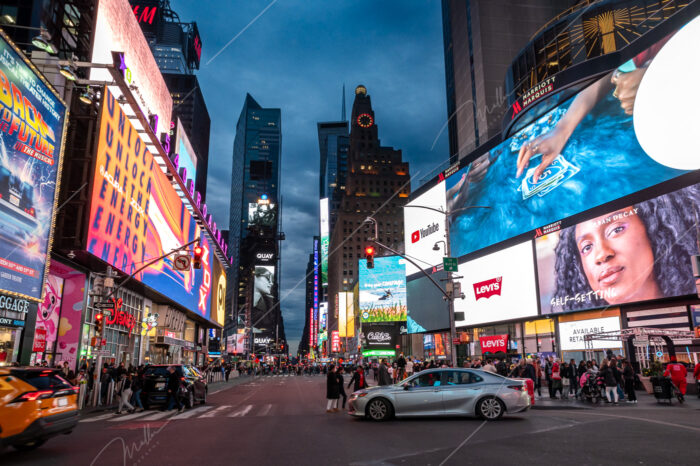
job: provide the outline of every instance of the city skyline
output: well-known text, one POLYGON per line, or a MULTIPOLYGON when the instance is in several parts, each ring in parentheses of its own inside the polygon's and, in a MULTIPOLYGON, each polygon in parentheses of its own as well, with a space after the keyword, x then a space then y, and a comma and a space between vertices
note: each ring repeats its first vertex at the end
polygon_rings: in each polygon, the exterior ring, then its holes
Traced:
POLYGON ((342 84, 347 88, 346 105, 352 104, 352 89, 363 83, 372 97, 382 138, 382 145, 401 147, 404 159, 411 163, 412 184, 417 187, 430 170, 448 159, 445 95, 441 8, 439 2, 404 2, 387 5, 364 1, 347 4, 305 4, 275 3, 227 48, 212 60, 215 54, 265 8, 270 2, 257 1, 238 6, 236 17, 224 15, 202 15, 201 11, 216 11, 215 2, 207 1, 196 4, 175 0, 170 3, 184 21, 197 21, 203 44, 202 63, 198 76, 212 119, 208 190, 208 206, 218 220, 227 226, 231 160, 236 118, 248 92, 266 106, 280 108, 282 113, 282 229, 287 235, 282 247, 281 306, 291 353, 295 354, 304 323, 306 261, 312 248, 312 237, 318 230, 318 178, 319 157, 317 122, 341 120, 342 84), (215 36, 211 31, 227 31, 215 36))

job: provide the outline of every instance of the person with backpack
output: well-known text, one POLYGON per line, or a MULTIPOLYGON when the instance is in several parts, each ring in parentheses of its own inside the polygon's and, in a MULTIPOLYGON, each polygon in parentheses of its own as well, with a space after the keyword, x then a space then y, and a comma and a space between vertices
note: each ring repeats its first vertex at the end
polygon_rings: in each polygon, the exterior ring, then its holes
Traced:
POLYGON ((619 400, 617 391, 617 387, 618 383, 613 370, 609 365, 607 360, 604 358, 597 376, 602 377, 605 388, 605 392, 608 402, 617 405, 619 400))
POLYGON ((508 370, 507 366, 504 360, 495 359, 495 365, 497 374, 504 376, 507 376, 508 370))

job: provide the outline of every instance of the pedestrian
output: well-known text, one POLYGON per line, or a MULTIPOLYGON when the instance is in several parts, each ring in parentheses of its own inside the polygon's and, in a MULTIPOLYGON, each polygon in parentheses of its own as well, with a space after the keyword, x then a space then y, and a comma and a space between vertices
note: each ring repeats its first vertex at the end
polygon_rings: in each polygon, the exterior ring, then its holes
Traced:
POLYGON ((327 378, 327 407, 326 412, 329 413, 338 411, 338 402, 340 394, 340 389, 338 385, 338 379, 336 373, 335 365, 331 364, 328 369, 327 378))
POLYGON ((687 370, 685 365, 678 363, 675 354, 669 357, 671 362, 667 365, 664 375, 666 377, 670 377, 672 382, 678 389, 683 396, 686 394, 687 378, 687 370))
POLYGON ((169 374, 167 384, 167 390, 168 396, 166 404, 166 410, 171 411, 176 405, 179 413, 180 412, 184 411, 184 408, 180 401, 179 393, 180 383, 180 378, 176 370, 175 366, 169 366, 168 370, 169 374))
POLYGON ((61 372, 65 378, 68 378, 69 373, 71 372, 67 361, 64 361, 61 370, 61 372))
POLYGON ((573 358, 568 365, 569 390, 569 395, 573 395, 574 397, 578 397, 578 373, 575 361, 573 358))
POLYGON ((348 385, 348 389, 352 383, 353 385, 353 391, 357 391, 363 389, 367 387, 364 371, 362 367, 358 366, 357 370, 354 373, 348 385))
POLYGON ((406 364, 405 371, 406 369, 406 377, 411 377, 409 376, 413 375, 414 369, 414 363, 411 358, 408 358, 406 364))
POLYGON ((381 364, 379 365, 378 374, 378 385, 383 386, 387 385, 391 385, 392 381, 389 371, 389 368, 387 359, 383 359, 381 364))
POLYGON ((550 383, 551 389, 552 399, 557 399, 557 390, 561 395, 563 399, 563 387, 561 373, 561 367, 558 361, 553 361, 551 366, 550 383))
POLYGON ((342 401, 341 406, 344 411, 345 405, 347 400, 347 396, 344 389, 344 378, 343 374, 344 368, 339 365, 336 374, 340 396, 342 397, 342 401))
POLYGON ((487 359, 485 364, 482 369, 485 371, 487 371, 495 374, 496 373, 497 373, 496 367, 493 364, 491 359, 487 359))
POLYGON ((633 367, 631 363, 627 360, 623 360, 623 375, 624 385, 627 396, 627 403, 637 404, 637 399, 635 391, 635 372, 633 367))
POLYGON ((700 362, 698 362, 695 367, 694 370, 694 377, 696 381, 697 394, 700 399, 700 362))
POLYGON ((131 383, 131 374, 128 375, 124 374, 122 376, 120 388, 118 392, 119 397, 119 401, 118 408, 116 414, 121 414, 125 406, 127 407, 129 412, 133 412, 134 408, 129 401, 132 394, 131 383))
POLYGON ((523 375, 525 371, 525 367, 526 363, 525 359, 520 359, 520 360, 517 365, 515 365, 508 375, 510 377, 516 378, 520 378, 524 376, 523 375))
POLYGON ((537 391, 538 397, 541 397, 541 389, 542 369, 541 362, 539 358, 537 358, 534 363, 536 379, 535 380, 535 387, 537 391))
POLYGON ((131 403, 135 406, 137 411, 144 411, 144 409, 141 398, 141 394, 143 387, 143 370, 140 366, 138 371, 133 374, 131 385, 132 391, 132 398, 131 403))
POLYGON ((102 368, 102 373, 100 377, 100 398, 102 404, 107 404, 107 397, 110 384, 112 380, 107 367, 102 368))
POLYGON ((536 376, 536 370, 534 366, 533 362, 534 361, 530 358, 529 357, 520 377, 527 378, 533 381, 533 387, 535 382, 536 376))
POLYGON ((495 359, 495 364, 496 371, 499 375, 506 376, 507 376, 508 372, 508 369, 506 364, 504 360, 500 359, 495 359))
POLYGON ((545 379, 547 383, 550 399, 554 397, 552 382, 552 377, 553 357, 549 356, 546 361, 545 368, 544 366, 545 379))
POLYGON ((395 380, 403 380, 404 377, 405 379, 405 374, 406 360, 403 353, 400 353, 399 357, 396 362, 397 373, 396 374, 395 380))
POLYGON ((388 372, 391 379, 391 384, 395 384, 396 382, 396 377, 398 372, 396 368, 396 364, 395 362, 388 366, 388 372))
POLYGON ((605 392, 608 402, 617 405, 618 401, 617 384, 618 384, 614 371, 610 367, 607 360, 605 358, 601 364, 598 376, 602 378, 605 386, 605 392))

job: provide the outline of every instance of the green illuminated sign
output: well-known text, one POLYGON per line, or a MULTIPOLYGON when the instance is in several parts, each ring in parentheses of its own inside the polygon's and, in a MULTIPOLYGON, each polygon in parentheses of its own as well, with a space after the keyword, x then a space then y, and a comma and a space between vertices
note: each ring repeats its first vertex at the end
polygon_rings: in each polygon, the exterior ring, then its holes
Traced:
POLYGON ((370 356, 395 356, 395 350, 363 350, 362 353, 363 357, 370 356))

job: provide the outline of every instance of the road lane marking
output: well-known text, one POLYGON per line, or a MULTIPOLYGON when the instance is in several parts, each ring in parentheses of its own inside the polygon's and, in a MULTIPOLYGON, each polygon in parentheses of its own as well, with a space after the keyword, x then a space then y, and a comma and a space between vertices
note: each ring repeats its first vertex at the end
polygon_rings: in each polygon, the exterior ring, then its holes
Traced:
POLYGON ((147 415, 152 413, 146 411, 127 415, 123 416, 115 416, 114 418, 107 420, 110 422, 117 422, 134 419, 143 416, 147 415))
POLYGON ((146 417, 140 419, 140 421, 145 421, 156 420, 164 418, 172 415, 178 412, 174 410, 170 410, 168 411, 158 412, 150 415, 146 417))
POLYGON ((116 416, 114 413, 107 413, 109 414, 105 414, 80 420, 79 422, 93 422, 110 418, 116 416))
POLYGON ((249 413, 252 409, 254 405, 246 405, 245 407, 228 415, 228 417, 242 417, 249 413))
POLYGON ((219 414, 223 411, 231 407, 231 405, 221 405, 211 411, 205 413, 198 417, 201 418, 208 418, 213 417, 219 414))
POLYGON ((272 404, 267 404, 255 415, 258 417, 266 416, 270 411, 272 407, 272 404))
POLYGON ((698 428, 686 425, 645 418, 636 417, 630 416, 625 416, 609 414, 584 412, 581 412, 576 414, 582 414, 594 416, 607 417, 614 418, 647 422, 667 426, 679 428, 693 431, 700 432, 700 428, 698 428))
POLYGON ((188 410, 173 417, 172 419, 184 419, 192 417, 203 413, 213 408, 213 406, 204 406, 200 407, 188 410))

